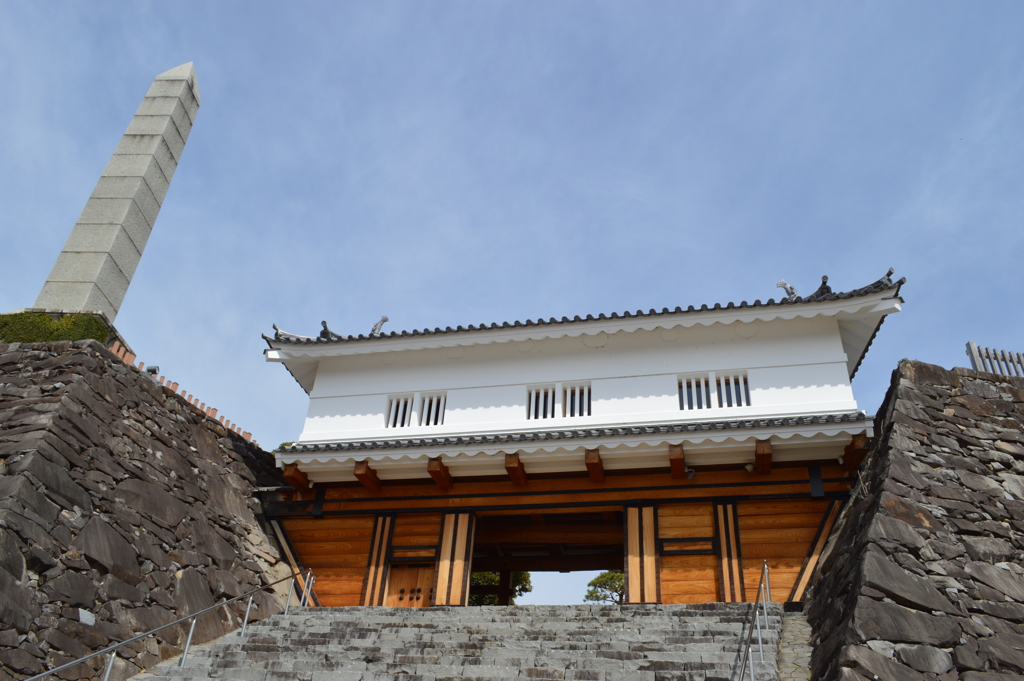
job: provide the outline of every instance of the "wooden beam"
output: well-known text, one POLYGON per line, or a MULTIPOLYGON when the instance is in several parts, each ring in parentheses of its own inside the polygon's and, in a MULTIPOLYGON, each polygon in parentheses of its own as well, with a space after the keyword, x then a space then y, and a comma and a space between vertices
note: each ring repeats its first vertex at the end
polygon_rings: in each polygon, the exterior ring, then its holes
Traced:
POLYGON ((772 458, 772 447, 769 440, 757 440, 755 447, 755 472, 760 475, 768 474, 771 472, 772 458))
POLYGON ((862 433, 853 436, 850 443, 844 449, 843 460, 841 466, 842 470, 847 473, 855 472, 859 467, 869 450, 868 445, 868 439, 866 435, 862 433))
POLYGON ((427 465, 428 472, 439 488, 443 491, 448 491, 452 489, 453 485, 452 477, 448 468, 443 462, 440 457, 429 458, 427 465))
POLYGON ((372 492, 380 492, 382 488, 381 482, 376 472, 370 466, 366 460, 355 463, 354 474, 358 480, 362 483, 365 488, 372 492))
POLYGON ((301 492, 309 489, 310 482, 306 473, 300 470, 297 462, 284 465, 282 474, 286 481, 294 487, 297 491, 301 492))
POLYGON ((531 520, 534 525, 546 525, 546 520, 544 514, 531 514, 531 520))
POLYGON ((622 555, 571 556, 540 556, 493 558, 478 558, 473 561, 473 571, 500 571, 504 570, 521 571, 550 571, 555 572, 591 570, 621 570, 623 566, 623 559, 622 555))
POLYGON ((503 545, 514 544, 599 544, 620 545, 623 540, 623 530, 621 525, 541 525, 477 527, 476 538, 479 543, 499 543, 503 545))
POLYGON ((587 449, 585 452, 585 464, 591 480, 596 483, 604 482, 605 475, 599 449, 587 449))
POLYGON ((611 511, 604 511, 602 515, 606 523, 609 524, 621 525, 621 520, 618 518, 616 513, 611 511))
POLYGON ((525 468, 517 453, 511 453, 505 455, 505 468, 510 478, 515 485, 524 487, 527 483, 527 478, 525 468))
POLYGON ((671 469, 671 477, 675 479, 687 478, 684 449, 683 444, 678 445, 669 445, 669 461, 671 469))

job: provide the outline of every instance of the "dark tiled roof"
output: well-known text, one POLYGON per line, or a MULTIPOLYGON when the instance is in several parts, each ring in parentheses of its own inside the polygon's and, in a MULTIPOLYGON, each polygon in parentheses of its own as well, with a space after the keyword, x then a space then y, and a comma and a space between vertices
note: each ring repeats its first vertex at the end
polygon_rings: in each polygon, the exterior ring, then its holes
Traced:
POLYGON ((676 434, 794 426, 835 423, 861 422, 871 419, 862 412, 808 416, 662 424, 643 426, 621 427, 604 427, 509 433, 505 434, 423 438, 390 439, 318 444, 297 444, 280 448, 276 452, 292 454, 308 452, 350 451, 495 444, 554 441, 561 440, 666 434, 676 434))
POLYGON ((422 336, 470 332, 509 328, 567 324, 599 320, 665 316, 669 315, 708 311, 783 306, 835 301, 866 296, 893 289, 897 296, 900 288, 906 281, 904 277, 894 282, 890 278, 894 270, 890 269, 886 275, 870 285, 847 292, 833 292, 827 283, 828 277, 823 275, 821 286, 811 295, 792 299, 784 298, 777 301, 770 299, 764 303, 756 299, 751 305, 744 300, 738 304, 731 302, 724 305, 717 303, 710 307, 705 304, 697 308, 692 305, 685 309, 681 308, 641 311, 593 315, 581 316, 531 320, 475 325, 406 331, 384 333, 376 336, 363 334, 344 336, 334 333, 322 322, 323 329, 317 337, 298 336, 283 331, 274 325, 275 333, 273 337, 264 334, 263 338, 269 343, 274 342, 292 344, 320 344, 353 342, 389 338, 422 336))

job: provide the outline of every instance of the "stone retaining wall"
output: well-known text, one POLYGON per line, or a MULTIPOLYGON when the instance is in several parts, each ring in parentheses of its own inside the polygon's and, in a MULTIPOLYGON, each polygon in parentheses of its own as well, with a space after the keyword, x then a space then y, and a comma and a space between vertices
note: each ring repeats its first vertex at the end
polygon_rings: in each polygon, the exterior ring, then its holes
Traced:
POLYGON ((811 679, 918 681, 937 678, 943 681, 1007 681, 1024 672, 1024 463, 1024 380, 959 369, 951 371, 919 362, 903 362, 894 374, 892 384, 876 420, 876 444, 862 466, 859 482, 830 542, 805 611, 815 630, 811 679))
MULTIPOLYGON (((96 341, 0 345, 0 681, 30 675, 145 631, 289 574, 261 521, 261 509, 253 493, 256 486, 282 486, 272 456, 229 431, 142 372, 121 362, 96 341)), ((177 652, 185 632, 177 627, 126 648, 112 678, 124 678, 177 652)), ((207 641, 237 626, 244 603, 230 616, 222 610, 199 621, 194 640, 207 641)), ((282 597, 268 594, 258 600, 257 619, 279 611, 282 597)), ((64 679, 98 677, 99 662, 64 675, 64 679)))

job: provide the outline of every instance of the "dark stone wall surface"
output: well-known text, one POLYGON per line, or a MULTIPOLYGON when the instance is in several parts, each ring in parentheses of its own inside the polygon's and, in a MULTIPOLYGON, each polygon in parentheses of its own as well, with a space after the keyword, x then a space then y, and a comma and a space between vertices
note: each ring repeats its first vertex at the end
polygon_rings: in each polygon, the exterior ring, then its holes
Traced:
MULTIPOLYGON (((288 575, 289 570, 264 526, 255 487, 282 485, 271 456, 220 425, 140 371, 122 362, 96 341, 0 345, 0 681, 24 678, 288 575)), ((177 626, 125 648, 110 678, 124 678, 179 652, 188 629, 177 626)), ((198 620, 194 642, 207 641, 238 626, 246 603, 242 602, 228 614, 224 607, 198 620)), ((255 619, 271 615, 283 606, 283 597, 265 592, 256 600, 255 619)), ((97 660, 61 675, 68 679, 99 677, 102 661, 97 660)))
POLYGON ((805 609, 814 631, 813 679, 916 681, 928 679, 976 681, 1007 681, 1024 675, 1024 475, 1024 380, 959 369, 949 370, 918 362, 903 362, 894 373, 890 388, 876 419, 875 444, 863 464, 851 499, 830 539, 805 609))

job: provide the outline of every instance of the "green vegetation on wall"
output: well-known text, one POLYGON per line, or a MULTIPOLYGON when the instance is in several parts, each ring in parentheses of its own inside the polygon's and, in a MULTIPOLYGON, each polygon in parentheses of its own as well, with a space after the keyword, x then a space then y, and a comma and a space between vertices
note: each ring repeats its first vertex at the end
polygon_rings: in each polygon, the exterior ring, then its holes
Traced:
POLYGON ((27 343, 61 341, 73 341, 93 339, 105 344, 108 337, 108 329, 100 319, 90 314, 68 314, 55 319, 44 313, 32 312, 0 315, 0 343, 11 343, 18 342, 27 343))

